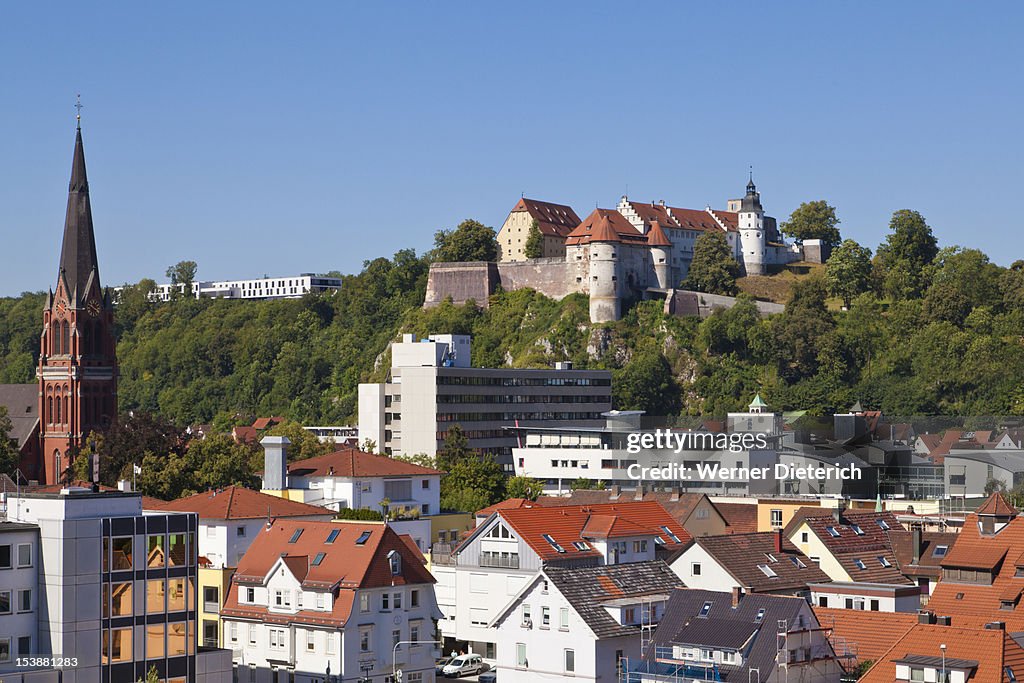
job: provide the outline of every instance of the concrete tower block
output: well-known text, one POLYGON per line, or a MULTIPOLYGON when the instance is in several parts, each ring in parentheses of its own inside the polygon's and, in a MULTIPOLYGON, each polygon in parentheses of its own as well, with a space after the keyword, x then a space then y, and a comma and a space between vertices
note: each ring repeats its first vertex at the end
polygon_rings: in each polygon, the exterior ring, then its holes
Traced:
POLYGON ((287 488, 287 448, 290 444, 290 440, 286 437, 280 436, 265 436, 260 442, 265 452, 265 463, 263 479, 263 490, 282 491, 287 488))
POLYGON ((619 245, 615 243, 591 242, 589 246, 590 250, 589 272, 590 276, 589 288, 590 292, 590 317, 592 322, 608 322, 618 320, 621 316, 621 299, 619 295, 618 278, 619 265, 617 255, 619 245))

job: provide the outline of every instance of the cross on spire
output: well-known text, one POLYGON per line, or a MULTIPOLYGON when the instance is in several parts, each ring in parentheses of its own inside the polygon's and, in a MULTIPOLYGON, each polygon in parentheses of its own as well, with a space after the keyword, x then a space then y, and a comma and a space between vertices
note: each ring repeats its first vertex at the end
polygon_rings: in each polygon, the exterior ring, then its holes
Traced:
POLYGON ((76 104, 74 105, 76 109, 76 117, 77 127, 80 131, 81 114, 81 110, 83 107, 80 100, 80 94, 76 94, 76 104))

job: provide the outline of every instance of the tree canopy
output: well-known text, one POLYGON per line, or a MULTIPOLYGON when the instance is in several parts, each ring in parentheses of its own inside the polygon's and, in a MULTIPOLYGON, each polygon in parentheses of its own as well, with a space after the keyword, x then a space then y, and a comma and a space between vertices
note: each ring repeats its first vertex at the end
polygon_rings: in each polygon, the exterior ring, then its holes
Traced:
POLYGON ((835 207, 831 206, 824 200, 818 200, 803 203, 792 213, 788 221, 782 224, 781 229, 784 233, 798 240, 820 239, 825 246, 834 247, 840 243, 840 233, 838 227, 840 221, 837 216, 835 207))
POLYGON ((895 299, 907 299, 920 297, 928 285, 927 278, 927 269, 938 252, 937 241, 923 216, 916 211, 903 209, 895 212, 890 222, 890 232, 885 242, 879 248, 876 255, 875 264, 879 271, 878 278, 885 294, 895 299))
POLYGON ((716 232, 704 232, 696 239, 693 250, 693 256, 686 279, 682 284, 682 288, 714 294, 731 295, 737 293, 736 280, 739 273, 739 265, 724 236, 716 232))
POLYGON ((499 258, 500 251, 495 231, 479 222, 471 219, 463 220, 454 230, 440 230, 435 233, 434 249, 430 256, 431 260, 447 262, 495 261, 499 258))
POLYGON ((537 221, 533 219, 528 235, 527 240, 524 246, 524 254, 526 258, 531 259, 543 257, 544 253, 544 238, 537 221))
POLYGON ((829 294, 842 298, 845 307, 849 308, 854 297, 868 290, 871 283, 871 276, 872 270, 870 249, 861 246, 855 241, 851 239, 845 239, 832 253, 827 261, 825 269, 826 284, 829 294))

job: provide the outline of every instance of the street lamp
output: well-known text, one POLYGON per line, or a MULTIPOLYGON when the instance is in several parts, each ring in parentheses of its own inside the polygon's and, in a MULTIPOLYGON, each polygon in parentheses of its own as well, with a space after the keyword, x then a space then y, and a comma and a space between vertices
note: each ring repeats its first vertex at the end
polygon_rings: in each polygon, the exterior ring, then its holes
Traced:
POLYGON ((396 643, 393 649, 393 657, 392 661, 393 665, 393 681, 397 683, 397 676, 398 672, 397 665, 397 650, 402 645, 438 644, 442 642, 438 640, 408 640, 406 641, 400 641, 396 643))
POLYGON ((942 659, 942 664, 941 675, 938 683, 946 683, 946 669, 945 660, 946 644, 942 643, 939 647, 940 647, 942 659))

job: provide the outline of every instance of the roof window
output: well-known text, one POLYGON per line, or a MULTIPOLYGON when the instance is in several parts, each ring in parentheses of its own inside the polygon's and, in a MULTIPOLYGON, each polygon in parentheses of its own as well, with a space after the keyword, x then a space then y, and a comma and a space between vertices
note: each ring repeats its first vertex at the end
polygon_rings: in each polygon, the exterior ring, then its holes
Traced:
POLYGON ((341 531, 337 529, 333 529, 329 534, 329 535, 324 543, 330 544, 334 543, 340 532, 341 531))
POLYGON ((303 532, 304 528, 297 528, 293 534, 288 542, 290 544, 296 543, 301 536, 303 532))
POLYGON ((706 601, 703 605, 698 615, 700 617, 707 617, 713 604, 714 603, 710 601, 706 601))
POLYGON ((681 543, 681 542, 677 535, 670 530, 667 526, 660 526, 661 530, 670 538, 672 542, 677 544, 681 543))
POLYGON ((564 548, 557 543, 549 534, 543 534, 542 538, 550 544, 557 552, 561 553, 565 552, 564 548))
POLYGON ((317 553, 312 563, 312 566, 320 566, 326 556, 326 553, 322 552, 317 553))
POLYGON ((355 541, 356 545, 364 545, 370 537, 372 532, 370 531, 363 531, 360 535, 355 541))

